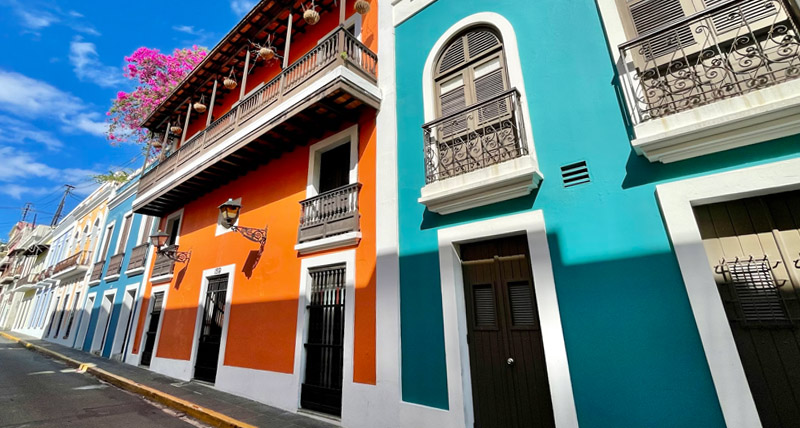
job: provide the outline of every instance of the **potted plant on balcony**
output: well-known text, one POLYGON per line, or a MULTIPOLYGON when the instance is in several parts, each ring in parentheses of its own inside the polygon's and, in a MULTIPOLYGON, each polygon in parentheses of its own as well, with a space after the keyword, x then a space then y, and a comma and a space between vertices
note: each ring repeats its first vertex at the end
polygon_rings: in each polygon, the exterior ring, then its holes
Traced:
POLYGON ((318 23, 320 19, 319 13, 315 10, 316 6, 313 0, 312 1, 311 6, 307 8, 303 3, 303 17, 307 24, 314 25, 318 23))
POLYGON ((356 0, 354 6, 354 10, 358 13, 362 15, 363 15, 367 14, 370 10, 370 5, 368 1, 364 0, 356 0))

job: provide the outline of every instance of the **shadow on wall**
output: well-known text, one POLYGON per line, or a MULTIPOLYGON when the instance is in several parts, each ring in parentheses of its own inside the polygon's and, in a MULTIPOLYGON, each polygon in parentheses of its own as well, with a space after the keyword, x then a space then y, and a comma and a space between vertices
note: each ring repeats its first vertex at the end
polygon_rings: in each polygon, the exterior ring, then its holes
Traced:
POLYGON ((536 188, 527 196, 516 198, 497 204, 492 204, 450 214, 442 215, 430 211, 426 209, 423 214, 420 230, 437 229, 441 227, 446 227, 461 223, 475 221, 476 218, 489 218, 498 217, 531 210, 541 188, 536 188))
MULTIPOLYGON (((562 242, 556 233, 549 233, 548 238, 577 409, 581 425, 614 428, 625 426, 671 427, 684 426, 723 427, 724 421, 675 256, 671 251, 659 252, 630 257, 609 257, 578 263, 564 263, 563 256, 571 244, 562 242)), ((404 256, 400 261, 401 291, 402 396, 404 401, 445 409, 448 405, 441 291, 437 251, 404 256)))
POLYGON ((658 162, 652 163, 643 156, 638 155, 631 149, 626 166, 626 176, 621 186, 625 189, 680 178, 688 178, 694 175, 706 174, 725 169, 745 167, 768 161, 773 161, 800 155, 800 135, 794 135, 779 139, 739 148, 668 164, 658 162), (742 163, 743 159, 747 159, 747 163, 742 163))

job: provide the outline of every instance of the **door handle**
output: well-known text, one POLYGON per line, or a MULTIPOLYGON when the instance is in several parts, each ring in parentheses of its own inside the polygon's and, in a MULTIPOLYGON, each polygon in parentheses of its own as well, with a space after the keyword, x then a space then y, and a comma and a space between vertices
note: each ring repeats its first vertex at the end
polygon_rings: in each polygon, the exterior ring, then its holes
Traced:
POLYGON ((514 358, 509 357, 506 361, 507 365, 512 366, 516 363, 515 362, 514 358))

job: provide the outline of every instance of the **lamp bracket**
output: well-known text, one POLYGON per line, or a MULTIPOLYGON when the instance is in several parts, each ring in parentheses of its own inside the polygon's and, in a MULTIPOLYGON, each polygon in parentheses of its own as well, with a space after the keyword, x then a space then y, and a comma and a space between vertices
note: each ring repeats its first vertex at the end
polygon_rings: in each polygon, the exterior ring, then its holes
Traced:
POLYGON ((178 247, 177 245, 169 245, 158 249, 158 253, 176 262, 181 263, 186 263, 190 260, 191 256, 191 251, 177 251, 178 247))
POLYGON ((256 267, 263 253, 267 238, 267 233, 268 227, 263 228, 263 229, 247 227, 242 227, 233 225, 228 229, 239 233, 249 240, 260 244, 258 252, 253 264, 253 269, 256 267))

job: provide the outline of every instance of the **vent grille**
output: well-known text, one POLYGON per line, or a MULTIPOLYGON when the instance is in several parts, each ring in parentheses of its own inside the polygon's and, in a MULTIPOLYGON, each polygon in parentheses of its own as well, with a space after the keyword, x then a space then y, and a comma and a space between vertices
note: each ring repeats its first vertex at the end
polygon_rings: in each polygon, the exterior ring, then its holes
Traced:
POLYGON ((475 323, 476 327, 491 327, 495 326, 497 322, 496 317, 496 313, 494 293, 491 285, 476 285, 473 289, 475 312, 475 323))
POLYGON ((535 326, 535 315, 533 307, 533 299, 531 287, 528 282, 514 282, 508 284, 509 296, 511 309, 512 323, 516 326, 535 326))
POLYGON ((584 161, 569 164, 561 167, 561 171, 564 187, 571 187, 582 184, 589 183, 590 179, 587 163, 584 161))

